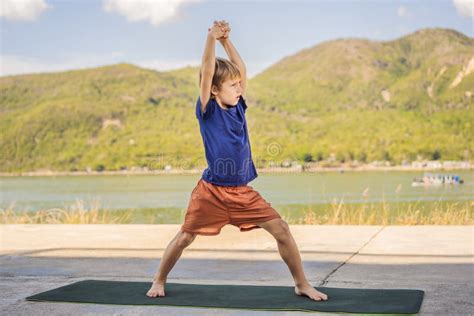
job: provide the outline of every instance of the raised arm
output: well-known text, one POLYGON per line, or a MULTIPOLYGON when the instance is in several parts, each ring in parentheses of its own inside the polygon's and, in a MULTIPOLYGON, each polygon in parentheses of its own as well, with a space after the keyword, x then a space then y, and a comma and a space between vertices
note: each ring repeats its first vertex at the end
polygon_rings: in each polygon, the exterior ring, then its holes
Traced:
POLYGON ((201 76, 200 91, 201 108, 202 114, 205 110, 210 97, 212 83, 212 79, 214 74, 215 68, 215 46, 216 40, 224 35, 223 28, 216 24, 216 20, 214 25, 208 29, 208 33, 202 60, 200 72, 201 76))
POLYGON ((245 100, 246 94, 246 81, 247 83, 246 67, 243 60, 239 54, 231 41, 229 37, 230 28, 227 22, 223 21, 219 24, 224 27, 225 32, 224 36, 218 39, 222 45, 228 56, 231 61, 236 64, 240 71, 241 75, 241 82, 240 82, 242 90, 242 95, 245 100))

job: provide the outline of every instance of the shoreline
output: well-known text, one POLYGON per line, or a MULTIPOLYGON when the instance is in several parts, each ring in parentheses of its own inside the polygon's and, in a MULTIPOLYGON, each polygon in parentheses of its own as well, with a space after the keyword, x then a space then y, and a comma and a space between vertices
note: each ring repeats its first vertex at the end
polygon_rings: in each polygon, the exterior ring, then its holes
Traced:
MULTIPOLYGON (((265 168, 257 169, 258 173, 266 174, 275 173, 289 173, 293 174, 298 173, 339 172, 362 171, 388 171, 439 172, 450 171, 473 170, 473 166, 465 167, 442 167, 398 166, 373 166, 368 165, 364 166, 353 166, 323 167, 299 168, 290 167, 286 168, 280 167, 265 168)), ((204 169, 199 169, 183 170, 177 169, 175 170, 129 170, 107 171, 62 171, 42 170, 19 172, 0 172, 0 177, 31 176, 71 176, 116 175, 176 175, 197 174, 201 174, 204 169)))

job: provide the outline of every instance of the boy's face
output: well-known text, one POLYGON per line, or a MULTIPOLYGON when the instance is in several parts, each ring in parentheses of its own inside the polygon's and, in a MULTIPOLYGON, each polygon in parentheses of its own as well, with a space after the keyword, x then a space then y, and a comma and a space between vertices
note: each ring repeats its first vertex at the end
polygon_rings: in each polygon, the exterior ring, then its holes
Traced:
POLYGON ((219 104, 223 106, 236 106, 239 100, 239 98, 242 93, 242 89, 240 83, 240 78, 235 78, 231 79, 226 79, 218 90, 214 85, 212 91, 216 98, 219 104))

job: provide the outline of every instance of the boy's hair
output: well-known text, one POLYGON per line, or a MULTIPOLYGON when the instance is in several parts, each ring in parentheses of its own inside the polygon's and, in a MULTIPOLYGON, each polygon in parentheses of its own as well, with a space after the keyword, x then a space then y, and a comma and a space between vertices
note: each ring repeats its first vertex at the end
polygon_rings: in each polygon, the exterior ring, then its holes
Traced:
MULTIPOLYGON (((213 85, 219 89, 224 81, 228 79, 240 78, 241 74, 237 66, 232 62, 223 58, 217 57, 216 56, 214 76, 213 74, 211 89, 213 85)), ((199 85, 201 85, 202 75, 199 71, 199 85)), ((215 97, 214 96, 211 91, 211 98, 215 97)))

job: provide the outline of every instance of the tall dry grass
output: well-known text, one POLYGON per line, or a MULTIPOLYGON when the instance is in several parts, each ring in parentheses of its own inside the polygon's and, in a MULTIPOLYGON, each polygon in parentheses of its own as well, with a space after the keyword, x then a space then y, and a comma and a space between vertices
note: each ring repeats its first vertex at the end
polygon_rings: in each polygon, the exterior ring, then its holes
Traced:
POLYGON ((289 224, 297 224, 320 225, 324 224, 335 225, 473 225, 474 201, 458 201, 454 202, 436 201, 430 205, 430 209, 428 212, 422 208, 420 203, 416 202, 406 203, 401 207, 396 203, 388 203, 384 201, 379 203, 345 204, 341 198, 341 202, 334 201, 330 204, 329 208, 322 213, 312 209, 311 206, 306 209, 303 217, 298 219, 284 218, 289 224))
POLYGON ((84 200, 76 199, 74 203, 68 206, 64 209, 59 208, 55 208, 44 210, 40 210, 33 213, 15 212, 13 209, 15 204, 11 204, 6 210, 0 209, 0 223, 3 224, 118 224, 125 223, 132 215, 132 211, 119 216, 106 209, 100 209, 100 202, 97 200, 92 200, 87 207, 84 200))
MULTIPOLYGON (((335 200, 331 203, 314 210, 312 205, 304 206, 304 210, 294 217, 296 213, 288 212, 287 216, 282 214, 282 218, 291 224, 321 225, 325 224, 336 225, 473 225, 474 201, 456 201, 452 202, 438 201, 430 204, 429 210, 423 209, 422 205, 418 202, 403 203, 403 205, 396 203, 376 203, 346 204, 342 198, 339 202, 335 200)), ((101 208, 99 201, 93 200, 88 205, 82 200, 77 199, 72 205, 63 208, 55 208, 29 213, 14 211, 14 204, 10 205, 6 210, 0 209, 0 224, 127 224, 134 215, 133 210, 120 213, 101 208)), ((181 219, 175 219, 179 222, 184 216, 185 212, 181 212, 181 219)))

